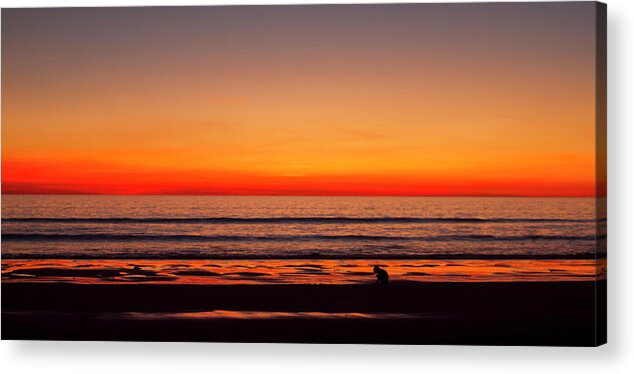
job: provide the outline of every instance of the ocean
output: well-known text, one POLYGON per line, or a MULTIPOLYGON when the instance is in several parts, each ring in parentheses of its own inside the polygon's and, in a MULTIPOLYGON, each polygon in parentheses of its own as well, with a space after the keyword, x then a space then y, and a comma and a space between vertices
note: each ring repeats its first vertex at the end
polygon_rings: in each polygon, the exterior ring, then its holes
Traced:
POLYGON ((341 259, 594 259, 606 238, 603 231, 597 234, 597 227, 604 226, 605 216, 597 219, 595 198, 509 198, 487 197, 289 197, 267 196, 103 196, 81 195, 2 195, 2 258, 8 259, 341 259))

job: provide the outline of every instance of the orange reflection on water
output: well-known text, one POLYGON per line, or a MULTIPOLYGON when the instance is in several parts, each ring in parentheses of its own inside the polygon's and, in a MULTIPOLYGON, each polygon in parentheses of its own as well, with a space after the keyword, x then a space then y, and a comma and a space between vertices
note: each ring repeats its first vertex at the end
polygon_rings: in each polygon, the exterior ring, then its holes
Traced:
POLYGON ((64 282, 88 284, 103 283, 140 283, 217 284, 358 284, 375 282, 372 266, 381 265, 390 273, 390 282, 495 282, 532 281, 572 281, 605 279, 607 266, 606 259, 510 260, 350 260, 62 260, 11 260, 2 261, 2 282, 64 282))

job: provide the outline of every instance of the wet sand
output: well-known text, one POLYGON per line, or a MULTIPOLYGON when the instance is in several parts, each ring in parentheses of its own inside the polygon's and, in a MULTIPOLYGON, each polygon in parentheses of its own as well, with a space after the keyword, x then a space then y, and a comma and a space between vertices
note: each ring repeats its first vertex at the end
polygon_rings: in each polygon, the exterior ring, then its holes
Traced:
POLYGON ((581 281, 594 280, 597 276, 605 278, 606 260, 582 259, 471 259, 399 260, 389 259, 361 260, 355 259, 343 260, 325 259, 213 260, 189 260, 95 259, 85 260, 51 259, 40 260, 13 259, 2 262, 2 282, 66 282, 90 284, 110 283, 114 284, 129 283, 229 284, 364 284, 375 278, 372 269, 374 265, 381 265, 389 272, 393 280, 421 282, 492 282, 581 281))
POLYGON ((385 287, 366 284, 309 285, 297 284, 274 284, 203 285, 166 283, 121 284, 32 283, 22 282, 2 282, 2 339, 183 341, 264 342, 427 344, 559 345, 593 346, 604 342, 605 313, 601 308, 595 313, 595 300, 604 300, 606 281, 538 282, 394 282, 385 287))

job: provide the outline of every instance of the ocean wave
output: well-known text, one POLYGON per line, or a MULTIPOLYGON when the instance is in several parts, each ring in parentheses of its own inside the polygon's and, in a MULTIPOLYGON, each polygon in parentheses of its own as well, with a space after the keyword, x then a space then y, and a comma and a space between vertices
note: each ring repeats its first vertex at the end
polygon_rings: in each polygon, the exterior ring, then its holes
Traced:
POLYGON ((450 217, 427 218, 417 217, 258 217, 242 218, 238 217, 162 218, 142 218, 120 217, 97 218, 71 217, 64 218, 54 217, 17 217, 13 218, 2 218, 3 222, 57 223, 116 224, 136 223, 179 224, 289 224, 296 223, 319 224, 381 224, 418 223, 422 224, 431 223, 470 223, 474 224, 501 223, 586 223, 606 221, 603 219, 566 219, 544 218, 472 218, 450 217))
POLYGON ((362 235, 279 235, 257 236, 213 235, 132 235, 98 234, 9 234, 2 234, 2 241, 115 241, 119 242, 144 241, 208 242, 240 242, 263 241, 281 242, 304 241, 431 241, 437 242, 442 241, 541 241, 569 241, 605 239, 606 235, 569 236, 565 235, 531 235, 509 236, 481 235, 458 235, 436 236, 384 236, 362 235))
POLYGON ((185 252, 155 253, 125 253, 117 252, 113 253, 107 252, 67 252, 61 253, 22 252, 18 253, 3 253, 3 258, 8 259, 118 259, 160 260, 194 260, 198 259, 213 260, 310 260, 325 260, 329 259, 336 260, 356 260, 360 259, 385 260, 421 260, 428 259, 459 260, 490 259, 494 260, 513 259, 606 259, 606 253, 586 252, 559 254, 504 254, 494 253, 490 254, 468 253, 440 253, 415 255, 409 254, 343 254, 320 253, 298 254, 235 254, 225 255, 216 253, 212 254, 202 252, 198 253, 185 252))

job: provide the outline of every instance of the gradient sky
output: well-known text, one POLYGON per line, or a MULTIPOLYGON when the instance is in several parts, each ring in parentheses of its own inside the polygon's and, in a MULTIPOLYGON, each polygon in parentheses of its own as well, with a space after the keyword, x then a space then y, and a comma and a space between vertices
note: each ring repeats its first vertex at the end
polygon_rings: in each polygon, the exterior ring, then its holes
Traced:
POLYGON ((130 8, 2 9, 2 193, 195 194, 372 195, 482 195, 593 196, 595 192, 595 4, 587 3, 366 5, 130 8))

